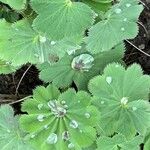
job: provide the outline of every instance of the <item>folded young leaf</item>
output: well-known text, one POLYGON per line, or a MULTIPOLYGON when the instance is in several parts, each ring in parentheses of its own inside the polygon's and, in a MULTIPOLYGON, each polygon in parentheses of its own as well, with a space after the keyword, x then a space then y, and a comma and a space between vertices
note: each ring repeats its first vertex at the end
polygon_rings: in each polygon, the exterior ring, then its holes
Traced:
POLYGON ((31 0, 32 8, 39 14, 35 20, 34 21, 33 26, 35 30, 41 31, 54 40, 59 40, 64 38, 65 37, 70 37, 74 36, 83 35, 86 29, 87 29, 93 24, 94 20, 95 13, 92 11, 90 7, 85 4, 81 2, 73 2, 70 0, 31 0))
POLYGON ((94 141, 96 137, 96 130, 92 127, 97 124, 99 116, 98 110, 93 106, 91 106, 91 98, 89 94, 85 92, 81 91, 77 93, 72 89, 70 89, 65 92, 61 94, 55 86, 49 85, 47 88, 43 87, 37 87, 34 91, 33 98, 25 101, 22 106, 22 110, 28 113, 28 115, 24 115, 20 118, 20 122, 22 127, 25 131, 29 132, 30 139, 30 143, 36 147, 36 150, 48 150, 50 149, 59 150, 63 148, 63 150, 67 150, 71 148, 77 150, 86 147, 90 146, 94 141))
POLYGON ((128 138, 134 136, 137 132, 143 135, 144 135, 148 127, 150 127, 150 105, 148 101, 148 97, 150 85, 150 77, 142 74, 142 70, 140 66, 136 64, 131 65, 126 71, 124 67, 119 64, 115 63, 109 65, 104 69, 104 73, 102 76, 98 76, 91 80, 89 84, 89 89, 93 95, 94 97, 93 103, 98 107, 102 115, 100 126, 105 135, 111 135, 115 132, 119 132, 123 134, 128 138))
POLYGON ((11 106, 7 105, 2 105, 0 108, 0 146, 1 150, 33 150, 29 144, 24 139, 24 134, 20 129, 18 123, 18 116, 14 117, 14 112, 11 106))
POLYGON ((49 60, 49 56, 51 45, 51 41, 43 35, 41 35, 32 29, 30 20, 25 19, 27 20, 22 20, 17 22, 13 24, 10 24, 3 20, 0 21, 0 58, 7 61, 12 62, 12 65, 17 66, 19 66, 28 63, 34 63, 32 64, 38 63, 42 63, 49 60))
POLYGON ((75 82, 76 86, 77 84, 78 89, 87 89, 87 85, 90 79, 96 75, 97 75, 102 72, 106 64, 113 62, 121 61, 122 56, 123 58, 124 50, 124 45, 122 44, 117 45, 112 51, 100 53, 96 55, 92 55, 83 48, 85 47, 83 47, 74 54, 65 56, 56 63, 54 64, 48 64, 46 65, 48 66, 41 70, 40 77, 41 79, 46 82, 54 82, 52 83, 59 87, 67 87, 73 83, 71 82, 75 82))
POLYGON ((132 139, 133 140, 128 140, 125 138, 126 137, 120 134, 117 135, 113 136, 112 138, 103 136, 98 139, 97 142, 98 148, 95 150, 140 150, 140 147, 139 146, 142 142, 142 137, 138 136, 132 139))
POLYGON ((127 39, 131 39, 135 37, 138 33, 138 27, 136 22, 140 14, 143 9, 143 6, 138 4, 139 1, 137 0, 121 0, 118 4, 114 5, 105 15, 105 19, 96 24, 91 28, 89 32, 89 36, 86 38, 87 48, 91 53, 97 53, 101 51, 105 51, 109 50, 114 46, 119 43, 123 40, 127 39))
POLYGON ((20 10, 25 8, 26 0, 0 0, 2 2, 6 4, 7 4, 14 9, 19 10, 20 10))

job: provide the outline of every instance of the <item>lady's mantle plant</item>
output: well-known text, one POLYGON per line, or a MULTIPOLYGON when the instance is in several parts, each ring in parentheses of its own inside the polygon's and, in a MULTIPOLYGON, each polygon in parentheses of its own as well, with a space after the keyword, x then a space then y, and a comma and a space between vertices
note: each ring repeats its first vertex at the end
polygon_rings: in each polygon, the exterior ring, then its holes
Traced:
POLYGON ((136 150, 140 149, 140 144, 144 143, 144 150, 150 150, 150 138, 149 134, 150 124, 150 106, 149 101, 150 77, 142 74, 142 70, 139 65, 135 64, 126 69, 121 60, 125 50, 123 40, 135 38, 138 33, 138 28, 137 24, 138 18, 144 7, 136 0, 53 0, 0 0, 2 6, 0 10, 0 74, 7 74, 15 71, 22 66, 29 63, 36 66, 39 70, 39 76, 45 83, 50 84, 46 87, 42 86, 38 87, 33 91, 33 96, 29 99, 28 97, 22 104, 22 111, 27 114, 19 116, 15 116, 11 107, 6 105, 0 107, 0 146, 2 150, 70 150, 68 149, 79 150, 136 150))
POLYGON ((30 139, 33 144, 37 145, 37 149, 42 149, 46 150, 51 149, 55 149, 57 150, 64 149, 64 150, 72 148, 73 149, 80 149, 83 147, 87 147, 91 145, 94 141, 96 136, 96 130, 92 127, 97 124, 100 116, 97 110, 94 106, 91 106, 91 98, 89 94, 85 92, 81 91, 77 93, 72 89, 69 89, 65 92, 61 94, 55 86, 50 85, 46 88, 42 87, 38 87, 38 88, 34 90, 33 98, 25 101, 22 106, 22 110, 29 113, 27 115, 22 115, 20 122, 24 130, 30 133, 30 139))

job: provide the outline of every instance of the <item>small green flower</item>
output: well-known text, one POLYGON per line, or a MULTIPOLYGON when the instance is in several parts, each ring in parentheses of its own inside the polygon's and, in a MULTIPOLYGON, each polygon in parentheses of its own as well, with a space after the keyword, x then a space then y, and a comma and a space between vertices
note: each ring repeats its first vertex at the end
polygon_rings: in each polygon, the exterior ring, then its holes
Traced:
POLYGON ((73 149, 79 149, 90 146, 94 141, 96 137, 96 132, 93 126, 96 126, 99 116, 99 114, 96 108, 90 104, 91 99, 88 93, 81 91, 77 93, 72 89, 70 89, 65 92, 61 94, 55 86, 49 85, 47 88, 39 87, 34 90, 33 98, 25 101, 22 106, 22 110, 27 112, 29 115, 23 115, 20 120, 22 126, 25 131, 29 133, 31 144, 35 145, 37 149, 41 150, 42 149, 47 150, 52 149, 57 150, 64 149, 62 150, 73 149))

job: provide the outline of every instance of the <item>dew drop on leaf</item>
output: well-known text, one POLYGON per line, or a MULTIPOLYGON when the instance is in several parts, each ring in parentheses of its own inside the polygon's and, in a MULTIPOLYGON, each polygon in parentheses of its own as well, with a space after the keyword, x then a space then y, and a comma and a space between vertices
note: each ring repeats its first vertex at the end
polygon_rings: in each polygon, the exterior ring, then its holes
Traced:
POLYGON ((78 128, 78 125, 77 121, 73 120, 71 120, 70 124, 69 124, 71 128, 78 128))
POLYGON ((31 138, 34 138, 35 136, 35 134, 31 135, 31 138))
POLYGON ((137 107, 132 107, 132 110, 135 111, 137 110, 137 107))
POLYGON ((104 104, 106 102, 102 101, 101 100, 101 104, 104 104))
POLYGON ((73 143, 69 143, 71 144, 68 144, 68 148, 71 149, 73 149, 75 147, 73 143))
POLYGON ((122 26, 121 31, 125 31, 125 28, 123 27, 122 26))
POLYGON ((126 105, 128 101, 128 98, 127 97, 123 97, 121 100, 121 104, 126 105))
POLYGON ((128 3, 127 2, 126 7, 130 7, 131 5, 132 4, 128 3))
POLYGON ((48 125, 44 125, 44 129, 48 130, 46 129, 48 129, 48 125))
POLYGON ((114 10, 116 11, 114 12, 117 14, 119 14, 123 11, 119 8, 118 8, 114 10))
POLYGON ((69 136, 69 132, 68 131, 64 131, 62 134, 62 139, 66 141, 68 141, 70 139, 69 136))
POLYGON ((112 82, 112 77, 108 76, 107 78, 106 76, 106 82, 109 84, 113 83, 112 82))
POLYGON ((43 122, 44 120, 44 115, 40 114, 41 115, 38 115, 37 119, 38 121, 43 122))
POLYGON ((56 144, 58 140, 57 134, 53 133, 51 133, 48 137, 46 141, 47 141, 48 144, 56 144))
POLYGON ((88 119, 92 116, 88 113, 85 113, 85 117, 88 119))
POLYGON ((127 21, 127 17, 126 19, 125 17, 123 21, 126 22, 127 21))
POLYGON ((55 41, 51 41, 51 45, 55 45, 57 43, 55 41))
POLYGON ((45 38, 47 37, 39 36, 39 40, 41 43, 45 43, 47 39, 45 38))
POLYGON ((67 103, 65 101, 61 101, 61 102, 63 105, 67 103))
POLYGON ((43 106, 43 104, 38 104, 38 109, 41 110, 43 106))

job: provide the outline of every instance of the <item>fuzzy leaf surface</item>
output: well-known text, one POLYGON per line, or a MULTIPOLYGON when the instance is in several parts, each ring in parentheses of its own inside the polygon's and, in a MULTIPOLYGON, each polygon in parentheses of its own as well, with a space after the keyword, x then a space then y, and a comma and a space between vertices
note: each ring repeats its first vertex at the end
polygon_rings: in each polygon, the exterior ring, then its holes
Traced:
POLYGON ((107 135, 111 135, 115 132, 118 132, 123 134, 128 138, 133 137, 136 133, 137 132, 141 134, 142 135, 144 135, 147 129, 150 125, 150 105, 148 101, 148 97, 150 84, 150 77, 142 74, 142 70, 140 66, 136 64, 131 65, 126 71, 124 67, 119 64, 115 63, 114 63, 109 65, 104 69, 104 73, 102 76, 98 76, 91 80, 89 84, 89 89, 93 95, 93 97, 94 95, 93 102, 99 109, 99 110, 102 114, 100 125, 102 132, 107 135))
POLYGON ((19 10, 24 9, 26 2, 26 0, 0 0, 2 2, 6 4, 7 4, 14 9, 19 10))
POLYGON ((139 144, 143 143, 142 142, 142 138, 140 136, 138 137, 133 138, 133 139, 128 141, 125 137, 126 136, 124 136, 120 134, 113 136, 112 138, 103 136, 98 139, 97 142, 98 147, 97 150, 140 150, 139 144))
POLYGON ((34 63, 32 64, 38 63, 42 63, 48 60, 49 58, 50 49, 51 45, 51 41, 43 35, 41 35, 33 30, 31 26, 31 22, 30 21, 26 19, 27 20, 22 20, 17 22, 13 24, 10 24, 3 20, 0 21, 0 58, 2 58, 2 59, 10 62, 15 66, 19 66, 28 63, 34 63))
POLYGON ((91 53, 97 53, 101 51, 105 51, 109 50, 114 46, 119 43, 123 40, 128 39, 132 39, 136 37, 138 33, 138 27, 136 22, 137 22, 139 16, 143 9, 143 6, 138 4, 138 0, 122 0, 117 4, 115 5, 107 12, 106 13, 105 19, 104 19, 93 26, 89 31, 89 36, 86 38, 87 48, 91 53))
POLYGON ((39 14, 35 20, 34 19, 33 27, 37 30, 42 32, 48 35, 49 36, 54 40, 59 40, 64 38, 65 37, 70 37, 79 35, 83 35, 85 30, 87 29, 93 24, 94 20, 94 13, 90 8, 90 7, 85 4, 81 2, 72 2, 69 0, 42 0, 44 1, 38 0, 32 0, 32 8, 39 14))
POLYGON ((33 150, 26 142, 23 138, 24 134, 20 129, 18 123, 18 117, 14 117, 14 112, 11 106, 6 105, 2 105, 0 108, 0 144, 1 150, 22 150, 20 149, 29 150, 33 150))

